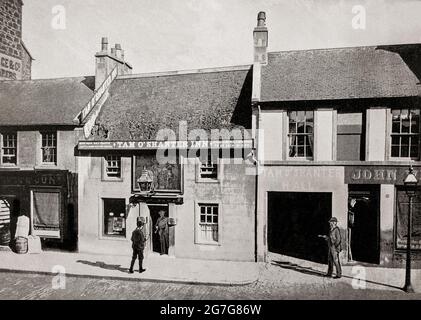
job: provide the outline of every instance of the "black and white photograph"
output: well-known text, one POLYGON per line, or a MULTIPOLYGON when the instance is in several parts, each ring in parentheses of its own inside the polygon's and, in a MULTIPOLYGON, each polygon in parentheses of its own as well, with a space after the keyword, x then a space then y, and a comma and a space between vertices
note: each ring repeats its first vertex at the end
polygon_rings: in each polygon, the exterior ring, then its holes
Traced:
POLYGON ((421 300, 421 1, 413 0, 91 0, 0 0, 0 300, 107 300, 162 301, 153 311, 154 316, 263 315, 264 301, 297 300, 421 300), (186 301, 185 307, 178 307, 174 300, 186 301), (196 300, 208 301, 201 306, 193 304, 196 300))

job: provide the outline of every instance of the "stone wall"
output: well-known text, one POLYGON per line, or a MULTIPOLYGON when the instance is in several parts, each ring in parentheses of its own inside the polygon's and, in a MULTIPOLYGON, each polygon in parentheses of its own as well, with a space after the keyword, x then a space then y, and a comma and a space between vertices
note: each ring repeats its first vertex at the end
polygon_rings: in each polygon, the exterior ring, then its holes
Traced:
POLYGON ((31 63, 32 59, 28 53, 22 46, 22 6, 23 4, 21 0, 0 0, 0 80, 13 80, 30 79, 31 75, 31 63))

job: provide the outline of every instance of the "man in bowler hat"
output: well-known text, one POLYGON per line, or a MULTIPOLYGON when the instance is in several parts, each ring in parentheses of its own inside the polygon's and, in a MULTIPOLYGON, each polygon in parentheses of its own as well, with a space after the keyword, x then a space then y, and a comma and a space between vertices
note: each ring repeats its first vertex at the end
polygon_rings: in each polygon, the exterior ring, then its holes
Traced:
POLYGON ((341 249, 341 237, 339 229, 337 226, 338 219, 333 216, 329 221, 330 229, 328 237, 325 235, 319 236, 327 240, 328 246, 328 270, 326 276, 328 277, 332 277, 333 270, 333 266, 335 266, 336 272, 336 278, 341 278, 342 273, 340 261, 339 256, 341 249))
POLYGON ((136 260, 138 257, 139 263, 139 274, 147 270, 143 268, 143 251, 145 247, 146 238, 144 232, 144 222, 143 220, 140 216, 137 220, 137 227, 132 233, 131 242, 132 240, 132 247, 133 251, 131 263, 129 271, 129 273, 134 273, 133 268, 136 260))

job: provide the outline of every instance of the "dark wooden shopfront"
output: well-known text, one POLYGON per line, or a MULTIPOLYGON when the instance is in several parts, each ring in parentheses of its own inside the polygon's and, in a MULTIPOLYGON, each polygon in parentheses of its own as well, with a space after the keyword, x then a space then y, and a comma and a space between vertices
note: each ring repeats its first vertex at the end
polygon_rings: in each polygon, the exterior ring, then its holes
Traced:
POLYGON ((10 231, 13 239, 15 234, 17 221, 19 216, 24 215, 30 219, 30 234, 36 235, 40 237, 44 248, 54 247, 58 249, 73 250, 77 250, 77 197, 76 176, 68 171, 62 170, 45 170, 25 171, 4 171, 0 172, 0 198, 5 200, 10 206, 10 231))

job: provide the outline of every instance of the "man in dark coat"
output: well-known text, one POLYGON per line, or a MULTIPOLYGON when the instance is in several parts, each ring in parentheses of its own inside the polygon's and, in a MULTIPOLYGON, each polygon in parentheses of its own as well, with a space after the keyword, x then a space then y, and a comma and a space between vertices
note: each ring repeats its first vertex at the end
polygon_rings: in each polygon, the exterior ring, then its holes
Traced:
POLYGON ((145 247, 146 238, 145 237, 143 227, 144 229, 144 222, 140 219, 138 219, 137 224, 137 228, 133 231, 131 239, 133 252, 132 257, 129 273, 134 273, 133 268, 136 260, 138 257, 139 263, 139 274, 147 270, 143 268, 143 251, 145 247))
POLYGON ((332 277, 333 270, 333 266, 335 266, 336 272, 336 278, 341 278, 342 274, 341 265, 339 257, 339 254, 341 250, 341 237, 339 228, 337 226, 337 218, 333 217, 329 220, 330 227, 330 231, 328 236, 322 236, 328 243, 328 270, 326 276, 332 277))
POLYGON ((166 211, 162 210, 158 212, 160 216, 158 219, 155 225, 155 233, 157 233, 158 232, 160 240, 161 248, 161 255, 166 254, 168 254, 169 240, 169 232, 168 219, 169 218, 165 217, 165 212, 166 211))

